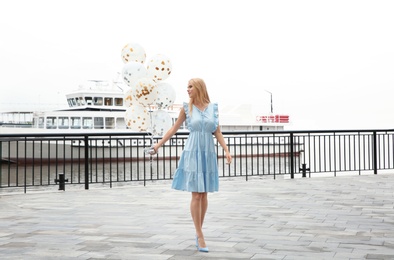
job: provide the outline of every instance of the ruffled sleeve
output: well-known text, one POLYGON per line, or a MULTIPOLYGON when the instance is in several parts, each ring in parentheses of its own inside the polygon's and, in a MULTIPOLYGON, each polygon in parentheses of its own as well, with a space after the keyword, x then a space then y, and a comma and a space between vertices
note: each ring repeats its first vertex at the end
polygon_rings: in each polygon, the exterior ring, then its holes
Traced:
POLYGON ((186 128, 189 130, 191 130, 191 125, 190 121, 191 121, 190 117, 189 108, 189 104, 187 102, 183 102, 183 107, 185 111, 186 117, 186 128))
POLYGON ((219 116, 218 107, 218 103, 213 103, 213 109, 215 129, 216 131, 216 129, 219 125, 219 116))

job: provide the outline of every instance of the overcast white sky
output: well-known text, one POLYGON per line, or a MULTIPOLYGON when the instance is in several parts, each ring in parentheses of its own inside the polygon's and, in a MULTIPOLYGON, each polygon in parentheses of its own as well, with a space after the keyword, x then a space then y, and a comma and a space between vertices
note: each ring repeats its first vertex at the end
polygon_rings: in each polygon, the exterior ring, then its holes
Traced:
POLYGON ((394 97, 393 93, 394 78, 394 1, 364 0, 299 0, 282 1, 234 0, 139 0, 1 0, 0 5, 0 88, 0 111, 34 108, 38 101, 43 105, 65 103, 65 94, 75 89, 86 80, 113 80, 124 66, 120 56, 122 47, 131 41, 143 45, 148 58, 159 53, 169 57, 173 65, 173 72, 167 80, 177 92, 177 103, 187 101, 186 89, 188 78, 197 77, 205 78, 212 101, 219 101, 219 108, 232 104, 253 103, 266 114, 270 112, 269 95, 265 90, 273 93, 274 113, 290 114, 292 124, 286 129, 351 129, 394 128, 394 97))

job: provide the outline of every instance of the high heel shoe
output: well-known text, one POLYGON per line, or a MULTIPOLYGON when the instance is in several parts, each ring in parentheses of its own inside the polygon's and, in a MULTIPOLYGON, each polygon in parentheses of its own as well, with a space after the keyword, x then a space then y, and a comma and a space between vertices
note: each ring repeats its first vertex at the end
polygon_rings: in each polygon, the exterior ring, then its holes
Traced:
POLYGON ((208 253, 209 251, 208 247, 203 247, 203 248, 199 246, 198 239, 197 235, 196 238, 196 244, 198 251, 208 253))

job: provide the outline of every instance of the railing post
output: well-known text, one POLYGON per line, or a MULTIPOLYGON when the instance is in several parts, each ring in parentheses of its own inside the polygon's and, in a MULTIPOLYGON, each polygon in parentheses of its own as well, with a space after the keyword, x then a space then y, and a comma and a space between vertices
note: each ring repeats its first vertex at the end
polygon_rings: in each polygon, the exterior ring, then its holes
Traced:
POLYGON ((373 133, 373 168, 374 174, 377 174, 377 134, 375 130, 373 133))
POLYGON ((245 134, 244 139, 245 137, 245 165, 246 177, 246 181, 248 181, 248 168, 247 157, 248 159, 247 155, 247 151, 248 147, 247 142, 247 138, 248 134, 245 134))
POLYGON ((305 163, 303 163, 301 168, 299 168, 300 172, 302 172, 302 177, 305 178, 306 176, 306 171, 310 171, 310 168, 307 168, 305 163))
POLYGON ((3 156, 2 153, 3 143, 0 139, 0 188, 2 188, 2 178, 3 180, 2 175, 2 165, 3 161, 2 160, 3 156))
POLYGON ((65 183, 68 182, 68 179, 65 179, 65 173, 60 173, 58 174, 59 178, 54 180, 56 184, 58 183, 59 185, 59 189, 57 190, 61 190, 65 191, 65 183))
POLYGON ((85 135, 84 138, 84 154, 85 160, 84 158, 85 168, 85 188, 86 190, 89 189, 89 144, 88 135, 85 135))
POLYGON ((294 139, 294 134, 292 133, 290 133, 290 171, 291 179, 294 179, 294 168, 295 170, 294 161, 294 142, 293 137, 294 139))

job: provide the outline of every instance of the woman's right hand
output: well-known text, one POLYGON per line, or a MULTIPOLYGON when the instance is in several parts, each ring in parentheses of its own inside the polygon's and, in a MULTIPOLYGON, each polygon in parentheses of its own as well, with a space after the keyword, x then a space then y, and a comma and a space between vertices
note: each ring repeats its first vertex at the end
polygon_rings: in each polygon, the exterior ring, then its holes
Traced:
POLYGON ((153 155, 154 154, 157 154, 158 150, 160 146, 156 143, 156 144, 152 146, 152 147, 154 151, 153 155))

